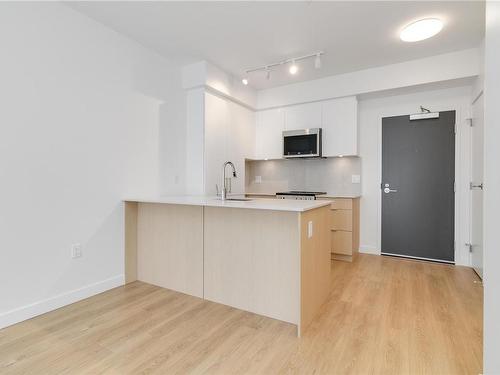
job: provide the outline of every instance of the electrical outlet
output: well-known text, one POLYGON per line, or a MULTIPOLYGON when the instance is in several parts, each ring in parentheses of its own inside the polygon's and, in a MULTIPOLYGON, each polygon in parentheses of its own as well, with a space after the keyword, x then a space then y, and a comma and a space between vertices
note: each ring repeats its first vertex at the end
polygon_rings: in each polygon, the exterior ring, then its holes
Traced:
POLYGON ((359 184, 361 181, 360 175, 359 175, 355 174, 357 175, 352 175, 351 178, 353 184, 359 184))
POLYGON ((313 235, 313 223, 314 222, 310 221, 308 223, 308 238, 311 238, 313 235))
POLYGON ((80 243, 76 243, 71 246, 71 257, 74 258, 78 258, 82 257, 82 247, 80 243))

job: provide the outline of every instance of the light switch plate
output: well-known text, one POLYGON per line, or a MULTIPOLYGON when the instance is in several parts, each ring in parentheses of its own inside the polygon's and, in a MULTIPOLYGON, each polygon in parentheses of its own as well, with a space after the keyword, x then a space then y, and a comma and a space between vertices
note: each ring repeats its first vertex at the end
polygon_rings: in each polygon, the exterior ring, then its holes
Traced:
POLYGON ((359 184, 361 181, 361 176, 356 174, 351 176, 352 183, 357 184, 359 184))
POLYGON ((308 238, 311 238, 313 235, 313 223, 314 222, 310 221, 308 223, 308 238))
POLYGON ((73 259, 76 258, 80 258, 82 255, 82 247, 80 243, 76 243, 71 246, 71 256, 73 259))
POLYGON ((262 176, 255 176, 255 183, 259 183, 258 184, 262 183, 262 176))

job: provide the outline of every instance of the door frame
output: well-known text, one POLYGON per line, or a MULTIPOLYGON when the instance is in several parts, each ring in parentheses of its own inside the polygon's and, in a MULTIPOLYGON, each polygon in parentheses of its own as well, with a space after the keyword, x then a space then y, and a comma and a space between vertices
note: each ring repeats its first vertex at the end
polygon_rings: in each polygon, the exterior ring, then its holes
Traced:
MULTIPOLYGON (((472 175, 472 157, 473 159, 472 150, 472 144, 473 140, 472 135, 474 123, 472 123, 474 115, 474 111, 473 110, 474 106, 479 99, 483 100, 482 108, 483 112, 483 139, 484 137, 484 91, 485 90, 481 89, 473 95, 471 103, 471 123, 469 124, 471 128, 470 131, 470 160, 469 179, 472 183, 474 179, 472 175)), ((483 280, 484 274, 484 233, 483 231, 482 246, 482 258, 483 262, 482 267, 480 272, 474 265, 472 258, 472 252, 470 255, 470 265, 476 273, 481 280, 483 280)), ((470 207, 469 224, 469 243, 472 243, 472 220, 473 222, 472 213, 472 197, 471 190, 469 190, 469 203, 470 207)), ((484 214, 484 190, 483 193, 483 199, 482 208, 484 214)), ((484 143, 483 145, 483 157, 484 155, 484 143)), ((484 231, 484 220, 482 230, 484 231)), ((484 160, 483 162, 483 169, 484 167, 484 160)), ((484 181, 484 174, 483 176, 483 183, 484 181)))
MULTIPOLYGON (((463 103, 458 102, 455 106, 441 105, 431 106, 432 111, 436 112, 449 111, 455 111, 455 199, 454 210, 455 214, 454 223, 454 231, 455 253, 454 252, 455 265, 459 265, 470 266, 471 262, 470 254, 468 248, 464 245, 469 241, 470 233, 470 227, 469 223, 470 213, 470 197, 468 193, 470 174, 470 129, 469 120, 471 113, 471 107, 463 108, 463 103)), ((410 113, 394 113, 392 114, 384 113, 379 119, 377 123, 378 141, 377 163, 378 167, 378 183, 382 183, 382 118, 389 117, 410 115, 410 113)), ((382 251, 381 247, 382 229, 382 195, 380 190, 377 199, 377 246, 380 255, 382 251)))

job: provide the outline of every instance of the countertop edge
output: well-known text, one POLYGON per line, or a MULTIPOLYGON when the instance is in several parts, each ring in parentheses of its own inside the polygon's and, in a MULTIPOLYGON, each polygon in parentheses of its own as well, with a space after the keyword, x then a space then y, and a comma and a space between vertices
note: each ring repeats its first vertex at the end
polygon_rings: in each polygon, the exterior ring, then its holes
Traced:
MULTIPOLYGON (((324 198, 329 199, 342 199, 340 198, 348 199, 352 199, 361 198, 361 195, 337 195, 328 194, 324 195, 322 195, 318 196, 319 200, 324 198)), ((257 196, 273 198, 275 197, 275 194, 269 193, 256 193, 248 192, 250 193, 245 193, 246 196, 257 196)))
POLYGON ((149 203, 168 204, 223 208, 236 208, 262 210, 272 211, 295 212, 304 212, 327 206, 331 203, 327 201, 321 202, 320 200, 310 201, 286 201, 286 203, 281 200, 274 200, 260 199, 262 200, 255 199, 251 201, 217 201, 213 198, 207 197, 208 198, 191 196, 179 197, 145 197, 141 198, 133 197, 126 197, 121 200, 124 202, 149 203), (299 204, 309 204, 309 207, 292 206, 298 204, 298 202, 302 202, 299 204), (288 206, 283 205, 288 204, 288 206))

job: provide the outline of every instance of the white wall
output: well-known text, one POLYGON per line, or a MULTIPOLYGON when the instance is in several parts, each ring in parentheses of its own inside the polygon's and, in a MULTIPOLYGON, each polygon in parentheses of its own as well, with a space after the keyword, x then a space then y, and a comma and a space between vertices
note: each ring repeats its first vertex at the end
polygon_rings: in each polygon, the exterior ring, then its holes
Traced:
POLYGON ((480 49, 476 48, 389 65, 303 82, 258 91, 257 106, 259 110, 270 108, 347 96, 356 95, 426 84, 440 81, 453 80, 477 76, 479 72, 480 49))
POLYGON ((160 133, 175 125, 167 121, 183 121, 170 112, 177 92, 171 87, 179 84, 180 71, 170 66, 169 62, 137 44, 59 3, 1 3, 0 8, 0 43, 3 51, 0 64, 0 194, 0 327, 121 284, 124 272, 123 245, 123 207, 121 201, 127 194, 157 193, 160 188, 160 133), (83 245, 83 258, 70 259, 70 245, 79 242, 83 245))
POLYGON ((500 133, 500 2, 487 1, 486 10, 485 68, 484 90, 485 100, 485 126, 484 130, 485 138, 484 147, 485 151, 484 172, 484 303, 484 374, 500 374, 500 358, 499 354, 500 342, 500 300, 499 296, 500 274, 499 218, 500 206, 500 149, 499 145, 500 133))
POLYGON ((457 110, 456 156, 456 181, 457 185, 456 202, 457 211, 456 218, 457 245, 456 260, 458 264, 469 265, 469 259, 468 248, 464 245, 468 240, 469 226, 468 219, 469 147, 469 135, 470 127, 465 119, 470 116, 471 86, 453 88, 429 90, 403 94, 398 91, 384 93, 385 96, 359 100, 360 152, 362 163, 362 193, 360 215, 360 251, 379 254, 381 233, 380 222, 381 145, 381 118, 386 117, 409 114, 418 112, 421 105, 434 111, 457 110))

